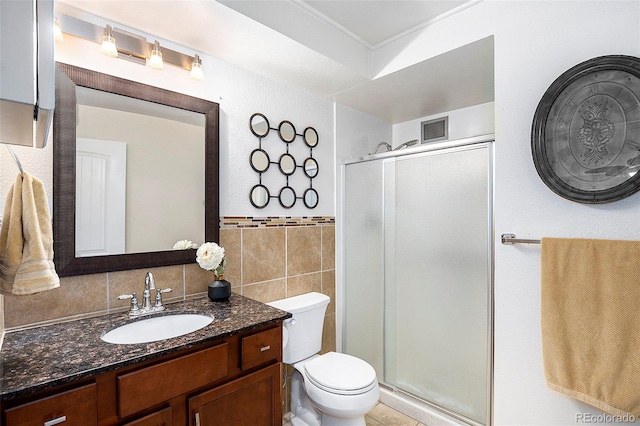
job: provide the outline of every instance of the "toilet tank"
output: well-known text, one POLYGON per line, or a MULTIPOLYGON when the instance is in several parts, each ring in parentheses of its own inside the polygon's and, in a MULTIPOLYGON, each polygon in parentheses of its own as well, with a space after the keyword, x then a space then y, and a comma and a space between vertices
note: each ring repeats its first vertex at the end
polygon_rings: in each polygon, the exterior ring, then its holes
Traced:
POLYGON ((293 364, 320 352, 322 343, 322 334, 325 311, 330 300, 328 296, 315 292, 309 292, 301 295, 274 301, 267 304, 292 314, 292 318, 284 322, 283 335, 283 362, 287 364, 293 364))

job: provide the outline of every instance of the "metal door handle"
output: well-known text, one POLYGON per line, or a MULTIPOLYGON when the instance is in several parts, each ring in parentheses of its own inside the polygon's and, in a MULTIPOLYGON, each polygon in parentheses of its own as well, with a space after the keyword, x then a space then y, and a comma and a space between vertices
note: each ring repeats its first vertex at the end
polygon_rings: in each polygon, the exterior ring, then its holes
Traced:
POLYGON ((44 421, 44 426, 51 426, 58 425, 58 424, 66 422, 67 419, 66 416, 62 416, 45 422, 44 421))

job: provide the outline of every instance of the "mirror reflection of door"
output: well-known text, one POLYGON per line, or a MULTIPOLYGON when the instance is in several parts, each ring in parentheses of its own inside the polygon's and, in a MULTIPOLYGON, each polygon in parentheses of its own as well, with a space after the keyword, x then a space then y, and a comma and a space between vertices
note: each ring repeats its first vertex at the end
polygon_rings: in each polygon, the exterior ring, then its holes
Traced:
MULTIPOLYGON (((205 154, 205 115, 198 113, 83 87, 77 87, 77 117, 76 138, 126 142, 127 168, 125 212, 125 249, 119 253, 135 253, 171 250, 176 241, 187 239, 199 243, 204 242, 205 154)), ((82 227, 76 227, 77 239, 85 239, 82 227)))
POLYGON ((125 253, 126 163, 126 143, 122 142, 78 138, 76 152, 76 230, 76 257, 115 254, 125 253))

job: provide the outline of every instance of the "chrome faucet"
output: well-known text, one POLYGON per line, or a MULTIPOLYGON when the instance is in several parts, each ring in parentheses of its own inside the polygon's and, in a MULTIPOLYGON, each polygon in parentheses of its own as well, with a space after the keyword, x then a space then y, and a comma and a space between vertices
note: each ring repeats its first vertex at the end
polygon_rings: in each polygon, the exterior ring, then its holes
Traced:
POLYGON ((151 304, 150 291, 156 289, 155 285, 155 281, 152 272, 147 272, 145 279, 145 284, 143 294, 143 304, 142 309, 147 311, 151 309, 152 305, 151 304))
POLYGON ((129 316, 136 317, 150 314, 164 310, 165 308, 162 301, 162 294, 167 293, 172 291, 172 288, 162 289, 156 288, 153 274, 151 272, 147 272, 145 279, 145 284, 143 294, 143 298, 142 307, 139 307, 136 293, 134 292, 131 294, 118 296, 118 300, 131 299, 129 314, 129 316), (151 290, 156 289, 155 303, 152 306, 151 297, 151 290))

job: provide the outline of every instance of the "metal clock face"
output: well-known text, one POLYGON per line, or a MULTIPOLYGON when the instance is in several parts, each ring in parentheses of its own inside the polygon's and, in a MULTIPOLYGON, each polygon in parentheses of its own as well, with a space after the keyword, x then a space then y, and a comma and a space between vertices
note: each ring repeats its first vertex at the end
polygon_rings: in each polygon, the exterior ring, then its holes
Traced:
POLYGON ((635 175, 640 169, 640 58, 625 56, 606 56, 587 61, 572 68, 557 79, 549 88, 541 100, 534 117, 532 133, 532 154, 538 173, 547 186, 562 197, 584 203, 606 203, 624 198, 640 190, 640 175, 635 175))

